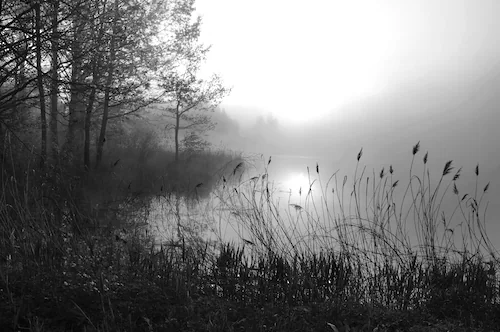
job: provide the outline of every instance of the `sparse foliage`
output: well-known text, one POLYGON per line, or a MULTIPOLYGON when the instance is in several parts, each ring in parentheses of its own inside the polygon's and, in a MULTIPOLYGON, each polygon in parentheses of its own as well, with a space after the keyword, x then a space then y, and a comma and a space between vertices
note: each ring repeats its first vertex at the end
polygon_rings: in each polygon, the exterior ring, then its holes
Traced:
POLYGON ((176 160, 180 159, 179 158, 180 143, 179 136, 181 130, 186 130, 191 133, 195 132, 199 135, 214 128, 214 124, 211 120, 211 116, 210 112, 213 112, 222 99, 229 91, 223 86, 219 77, 214 76, 209 80, 197 79, 194 72, 188 72, 181 76, 174 73, 165 78, 164 82, 161 86, 167 91, 166 98, 167 106, 165 110, 173 121, 166 129, 174 129, 174 136, 176 160))

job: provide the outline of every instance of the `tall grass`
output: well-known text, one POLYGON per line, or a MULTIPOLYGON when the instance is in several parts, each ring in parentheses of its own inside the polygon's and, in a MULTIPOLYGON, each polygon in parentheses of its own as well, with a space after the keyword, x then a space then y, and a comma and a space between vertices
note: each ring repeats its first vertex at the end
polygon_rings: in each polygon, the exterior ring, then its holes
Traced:
MULTIPOLYGON (((354 178, 339 177, 337 172, 323 182, 319 166, 309 174, 312 180, 298 204, 282 200, 266 170, 260 175, 246 179, 249 163, 236 155, 211 153, 189 155, 195 163, 185 162, 178 171, 185 187, 182 193, 172 189, 180 178, 157 177, 155 160, 163 158, 160 152, 132 158, 144 148, 137 147, 126 156, 109 156, 100 170, 85 176, 65 169, 36 170, 12 150, 3 149, 0 201, 0 325, 12 330, 47 331, 233 331, 237 330, 274 331, 330 331, 341 330, 364 331, 427 330, 413 328, 427 321, 446 330, 495 328, 499 325, 498 260, 487 235, 482 205, 487 186, 480 192, 467 195, 459 191, 460 170, 454 171, 452 163, 446 163, 437 181, 431 181, 425 155, 421 175, 414 165, 420 145, 414 146, 408 185, 402 186, 395 177, 392 168, 368 175, 360 165, 362 153, 358 154, 354 178), (155 200, 168 211, 163 222, 172 224, 167 239, 157 246, 157 235, 145 232, 156 209, 155 200), (241 242, 224 243, 224 223, 232 226, 241 236, 241 242), (440 207, 447 194, 457 200, 456 209, 444 217, 440 207), (216 242, 207 239, 207 227, 212 227, 220 240, 216 242), (137 160, 141 165, 137 173, 131 172, 137 160), (194 212, 203 207, 201 217, 194 212), (220 177, 219 183, 214 181, 214 174, 220 177), (408 235, 411 228, 416 236, 408 235)), ((479 169, 475 169, 476 180, 479 185, 479 169)))
MULTIPOLYGON (((268 175, 267 167, 263 173, 235 186, 222 185, 216 196, 214 210, 219 212, 217 222, 221 225, 230 224, 241 239, 242 251, 237 250, 234 259, 241 262, 241 268, 235 268, 233 279, 248 279, 252 275, 256 284, 263 280, 282 287, 279 291, 265 290, 265 294, 274 298, 285 297, 294 304, 304 301, 348 300, 399 310, 418 309, 433 312, 442 317, 460 318, 466 313, 482 319, 489 317, 489 310, 500 301, 498 290, 498 258, 486 230, 483 200, 490 184, 486 184, 481 192, 460 193, 458 182, 462 169, 455 170, 451 160, 445 164, 437 180, 431 180, 427 152, 422 159, 423 168, 420 174, 416 171, 416 160, 420 147, 418 142, 413 148, 407 184, 403 185, 395 178, 393 167, 370 173, 360 165, 362 150, 357 154, 357 164, 350 188, 347 176, 340 178, 336 172, 323 183, 318 164, 315 170, 315 178, 305 190, 301 205, 289 202, 285 207, 276 197, 277 191, 268 175), (456 199, 456 208, 448 214, 440 208, 447 194, 456 199), (254 259, 250 265, 243 254, 267 260, 267 266, 254 259), (279 277, 266 276, 266 269, 279 273, 279 277), (319 194, 314 192, 314 188, 319 188, 319 194)), ((479 168, 475 167, 476 187, 479 187, 479 168)))
MULTIPOLYGON (((157 149, 147 139, 133 147, 116 146, 112 155, 106 155, 100 168, 89 172, 82 172, 63 164, 51 164, 44 170, 38 168, 36 151, 26 151, 7 138, 1 150, 0 171, 0 325, 9 329, 50 330, 92 329, 113 331, 125 326, 131 331, 140 330, 152 314, 156 305, 171 305, 171 296, 182 301, 193 291, 186 285, 199 284, 203 279, 197 271, 206 271, 208 247, 168 246, 158 251, 154 246, 155 240, 147 231, 145 225, 153 197, 167 191, 169 181, 162 190, 159 175, 164 175, 168 165, 152 163, 174 154, 157 149), (150 310, 147 315, 133 317, 143 310, 150 310), (138 295, 142 307, 133 305, 138 295), (123 316, 124 310, 130 310, 132 317, 123 316), (133 294, 142 288, 147 290, 141 295, 133 294), (158 293, 159 286, 165 293, 158 293)), ((210 175, 226 162, 224 154, 193 154, 192 157, 205 162, 202 168, 174 179, 179 183, 188 183, 192 177, 210 175)), ((188 192, 176 191, 177 195, 189 196, 188 192)), ((205 177, 208 186, 211 178, 205 177)))

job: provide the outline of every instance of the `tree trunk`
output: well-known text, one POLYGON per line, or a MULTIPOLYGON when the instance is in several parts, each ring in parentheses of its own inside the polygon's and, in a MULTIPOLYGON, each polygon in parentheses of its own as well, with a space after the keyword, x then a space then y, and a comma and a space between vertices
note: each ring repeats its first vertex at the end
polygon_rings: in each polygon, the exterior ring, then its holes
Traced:
POLYGON ((80 64, 73 63, 72 80, 70 84, 71 93, 70 96, 71 99, 69 105, 69 120, 66 151, 69 153, 70 160, 77 166, 82 160, 82 151, 84 139, 84 124, 85 106, 84 102, 85 94, 85 89, 83 84, 79 82, 79 78, 80 64))
MULTIPOLYGON (((85 133, 84 152, 84 167, 86 171, 90 171, 90 140, 91 132, 90 134, 92 111, 94 106, 96 91, 96 87, 101 77, 99 70, 101 63, 101 45, 104 34, 103 19, 99 24, 97 40, 96 38, 95 43, 95 53, 92 57, 92 85, 88 103, 85 114, 85 122, 84 129, 85 133)), ((103 14, 105 12, 106 2, 104 2, 103 14)), ((93 30, 96 31, 95 27, 93 30)))
POLYGON ((57 107, 58 97, 58 48, 58 22, 59 0, 53 0, 52 25, 51 48, 51 68, 52 72, 51 79, 51 107, 49 124, 51 136, 51 143, 50 141, 52 157, 57 163, 59 150, 58 133, 58 111, 57 107))
MULTIPOLYGON (((66 151, 71 164, 77 167, 81 167, 81 163, 83 159, 84 128, 85 112, 85 87, 84 80, 85 78, 82 59, 83 55, 83 48, 84 38, 80 37, 84 34, 84 19, 80 17, 75 17, 74 30, 75 35, 72 44, 71 52, 72 60, 72 70, 70 86, 69 121, 66 146, 66 151)), ((82 9, 80 5, 80 11, 82 9)))
POLYGON ((84 148, 84 167, 86 171, 90 171, 90 135, 91 119, 91 115, 95 98, 96 89, 94 85, 91 90, 87 107, 85 114, 85 120, 84 131, 85 135, 84 148))
POLYGON ((180 108, 179 102, 177 102, 176 111, 176 115, 175 134, 175 162, 178 163, 179 157, 179 139, 180 121, 180 117, 179 106, 180 108))
POLYGON ((37 79, 37 84, 39 96, 40 108, 41 115, 40 119, 41 123, 41 140, 40 163, 40 168, 44 169, 47 155, 47 125, 46 116, 45 93, 43 83, 43 75, 41 61, 42 56, 41 33, 41 4, 39 3, 35 5, 36 25, 36 57, 37 79))
POLYGON ((114 5, 114 16, 113 21, 112 34, 110 44, 110 53, 108 65, 108 71, 106 80, 104 101, 102 118, 100 132, 99 137, 97 141, 96 162, 96 168, 100 165, 102 158, 108 119, 109 113, 110 89, 113 82, 113 77, 116 54, 116 44, 117 24, 119 16, 118 5, 118 0, 115 0, 114 5))
POLYGON ((14 117, 18 117, 13 121, 16 122, 23 117, 26 109, 27 89, 27 80, 25 70, 27 60, 28 48, 27 41, 22 41, 24 42, 20 42, 20 50, 16 56, 17 69, 16 70, 15 77, 16 93, 14 97, 13 109, 14 117))

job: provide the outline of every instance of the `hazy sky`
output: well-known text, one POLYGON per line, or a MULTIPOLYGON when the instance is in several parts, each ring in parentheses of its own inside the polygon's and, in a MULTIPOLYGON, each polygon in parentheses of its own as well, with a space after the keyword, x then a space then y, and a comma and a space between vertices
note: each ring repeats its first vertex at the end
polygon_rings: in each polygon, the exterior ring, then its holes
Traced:
MULTIPOLYGON (((459 189, 469 193, 475 189, 474 167, 480 165, 480 188, 490 180, 488 216, 489 231, 500 250, 500 184, 497 179, 500 166, 499 142, 500 102, 500 0, 245 0, 197 0, 197 8, 203 17, 202 40, 212 46, 206 68, 207 72, 218 72, 234 91, 224 102, 227 112, 243 124, 256 122, 250 116, 272 112, 279 120, 280 128, 253 141, 253 150, 272 156, 286 155, 276 171, 287 185, 301 182, 307 165, 314 168, 317 161, 328 176, 339 167, 342 174, 352 175, 358 150, 363 147, 363 163, 371 171, 394 165, 398 179, 405 181, 411 159, 411 148, 416 142, 421 141, 422 153, 418 157, 419 167, 424 152, 429 150, 429 165, 435 180, 446 161, 453 160, 454 167, 464 167, 459 189)), ((252 142, 251 137, 244 137, 244 149, 252 142)), ((251 127, 249 132, 267 133, 251 127)), ((442 210, 453 211, 454 206, 450 205, 442 210)))
POLYGON ((225 104, 249 107, 275 114, 283 123, 287 121, 301 123, 306 120, 320 120, 327 114, 340 118, 346 117, 341 106, 361 98, 382 95, 395 89, 403 82, 424 82, 437 79, 461 80, 477 67, 488 71, 488 66, 496 66, 500 45, 499 0, 305 0, 197 0, 196 6, 203 19, 202 40, 212 46, 206 69, 220 74, 228 85, 233 86, 232 94, 226 99, 225 104))

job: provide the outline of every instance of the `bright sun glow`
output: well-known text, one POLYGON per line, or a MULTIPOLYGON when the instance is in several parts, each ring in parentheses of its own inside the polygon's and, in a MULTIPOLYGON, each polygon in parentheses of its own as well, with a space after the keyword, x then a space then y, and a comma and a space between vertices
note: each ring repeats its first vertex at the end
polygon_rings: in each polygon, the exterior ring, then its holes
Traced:
POLYGON ((307 193, 309 189, 310 185, 310 183, 308 177, 305 173, 301 172, 294 172, 290 173, 285 181, 283 188, 285 190, 291 190, 293 194, 294 193, 298 193, 300 189, 302 193, 307 193))
POLYGON ((391 24, 391 15, 387 8, 375 1, 358 0, 354 1, 312 0, 304 6, 304 2, 279 0, 272 1, 264 0, 245 1, 223 0, 219 1, 197 0, 198 11, 203 17, 202 39, 212 47, 205 70, 218 72, 233 89, 231 95, 225 100, 225 104, 254 106, 272 113, 281 121, 296 123, 315 120, 339 106, 356 98, 376 94, 384 89, 383 70, 392 44, 397 37, 391 24))

